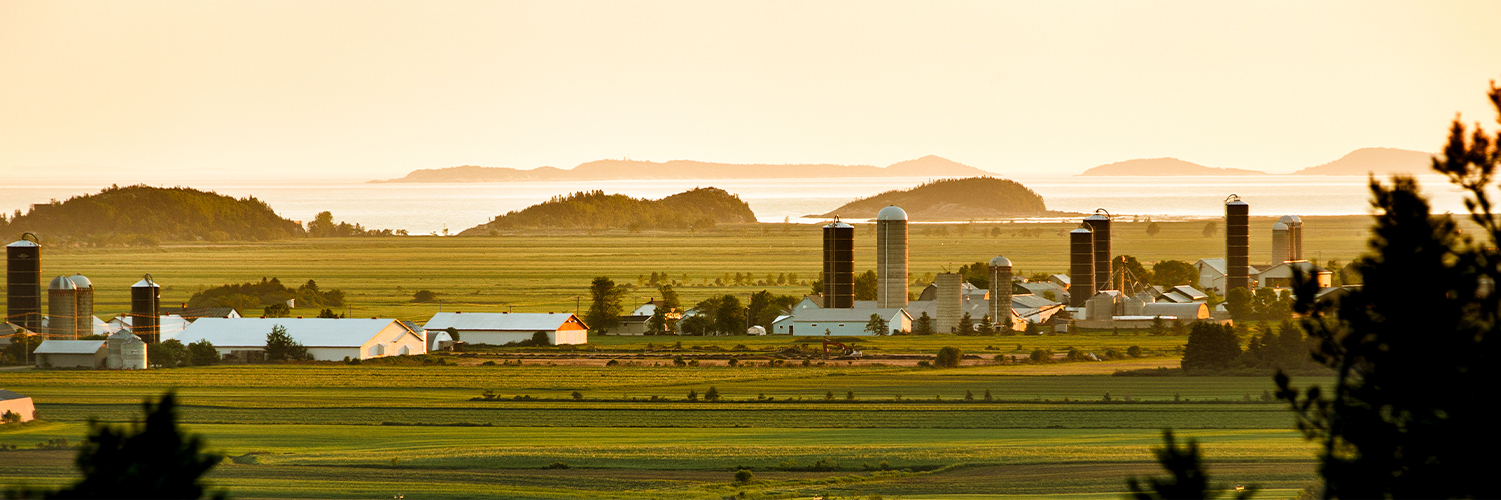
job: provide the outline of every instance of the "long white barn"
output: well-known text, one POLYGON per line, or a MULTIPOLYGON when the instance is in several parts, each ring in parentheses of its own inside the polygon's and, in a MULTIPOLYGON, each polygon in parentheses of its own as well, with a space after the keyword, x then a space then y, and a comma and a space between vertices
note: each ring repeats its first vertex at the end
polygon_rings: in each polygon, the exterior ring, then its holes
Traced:
POLYGON ((460 335, 456 340, 471 344, 502 345, 512 342, 531 340, 537 332, 545 332, 551 345, 588 343, 588 327, 573 313, 483 313, 441 312, 436 314, 422 326, 433 336, 452 327, 460 335))
POLYGON ((427 352, 424 338, 395 319, 275 318, 200 318, 175 338, 185 345, 207 339, 224 356, 240 351, 264 351, 267 336, 275 326, 280 325, 317 360, 338 361, 345 358, 362 359, 396 355, 423 354, 427 352))

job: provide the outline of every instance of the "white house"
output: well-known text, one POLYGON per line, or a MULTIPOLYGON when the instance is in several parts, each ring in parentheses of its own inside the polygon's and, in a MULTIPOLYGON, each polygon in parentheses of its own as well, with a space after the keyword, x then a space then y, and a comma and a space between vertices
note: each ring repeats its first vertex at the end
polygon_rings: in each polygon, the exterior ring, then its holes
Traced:
POLYGON ((865 330, 872 314, 878 315, 886 321, 888 330, 885 334, 902 331, 911 331, 912 317, 902 308, 849 308, 819 309, 809 308, 781 318, 772 324, 774 333, 803 336, 824 335, 826 330, 833 336, 867 336, 873 334, 865 330))
POLYGON ((14 413, 20 417, 20 422, 26 422, 34 419, 35 415, 35 410, 32 398, 4 389, 0 389, 0 414, 9 413, 14 413))
POLYGON ((106 340, 44 340, 34 351, 35 366, 39 367, 62 368, 104 368, 107 356, 106 340))
POLYGON ((175 338, 185 345, 205 340, 212 344, 223 356, 245 351, 264 351, 267 336, 275 326, 282 326, 291 338, 305 347, 315 360, 336 361, 346 358, 363 359, 396 355, 423 354, 427 352, 424 338, 395 319, 275 318, 200 318, 175 338))
POLYGON ((574 344, 584 344, 588 342, 588 327, 573 313, 483 313, 441 312, 435 314, 423 327, 432 334, 452 328, 459 333, 458 340, 470 344, 503 345, 512 342, 531 340, 537 332, 545 332, 551 345, 574 344))

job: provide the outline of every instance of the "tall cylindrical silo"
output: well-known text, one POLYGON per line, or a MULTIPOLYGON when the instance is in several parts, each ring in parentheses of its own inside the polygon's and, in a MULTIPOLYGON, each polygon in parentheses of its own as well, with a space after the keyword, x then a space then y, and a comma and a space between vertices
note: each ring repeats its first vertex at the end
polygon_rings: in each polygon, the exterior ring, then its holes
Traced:
POLYGON ((1003 333, 1011 331, 1012 291, 1013 269, 1011 261, 1003 256, 997 256, 990 261, 989 266, 990 291, 989 295, 990 300, 989 314, 995 326, 996 330, 1003 333))
POLYGON ((84 336, 94 334, 94 291, 91 281, 80 273, 68 278, 74 283, 76 288, 77 306, 77 318, 76 325, 77 335, 84 336))
POLYGON ((146 277, 132 286, 131 293, 131 299, 132 333, 148 344, 156 344, 160 342, 159 310, 160 288, 148 274, 146 277))
POLYGON ((25 233, 22 239, 7 245, 7 320, 32 332, 42 332, 42 300, 40 246, 36 236, 31 233, 25 233))
POLYGON ((1250 289, 1249 272, 1249 205, 1232 194, 1226 201, 1226 262, 1227 266, 1226 287, 1226 293, 1237 288, 1250 289))
POLYGON ((1272 265, 1279 264, 1290 260, 1289 243, 1289 229, 1286 223, 1278 222, 1272 226, 1272 265))
POLYGON ((1303 243, 1303 222, 1299 216, 1295 215, 1288 215, 1280 218, 1279 222, 1285 224, 1288 228, 1288 256, 1287 260, 1291 261, 1304 260, 1303 243))
POLYGON ((1096 288, 1093 282, 1095 276, 1094 263, 1093 233, 1088 228, 1078 228, 1070 232, 1070 305, 1076 307, 1082 307, 1093 294, 1096 288))
POLYGON ((962 313, 962 305, 963 283, 961 275, 954 273, 938 273, 935 278, 934 284, 936 288, 936 309, 935 328, 938 333, 955 333, 962 313))
POLYGON ((878 213, 876 222, 877 256, 877 275, 878 279, 877 308, 906 308, 908 301, 908 217, 905 211, 893 205, 883 209, 878 213))
POLYGON ((823 308, 853 308, 853 248, 854 230, 853 226, 839 221, 836 217, 834 222, 823 227, 823 308))
POLYGON ((1103 290, 1120 289, 1112 283, 1111 254, 1111 220, 1108 213, 1103 209, 1098 209, 1095 214, 1085 218, 1083 222, 1093 232, 1095 278, 1095 291, 1103 290))
POLYGON ((76 284, 67 277, 59 276, 50 281, 48 288, 48 323, 47 332, 53 339, 74 338, 79 334, 76 332, 77 304, 76 284))

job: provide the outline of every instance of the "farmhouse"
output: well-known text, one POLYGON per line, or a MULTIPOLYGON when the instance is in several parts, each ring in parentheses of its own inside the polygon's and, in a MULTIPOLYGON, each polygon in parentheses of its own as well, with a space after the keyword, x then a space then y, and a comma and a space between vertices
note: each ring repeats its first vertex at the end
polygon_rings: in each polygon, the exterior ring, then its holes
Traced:
POLYGON ((63 368, 103 368, 107 358, 106 340, 43 340, 33 353, 36 367, 63 368))
POLYGON ((35 410, 33 402, 31 398, 8 390, 0 389, 0 415, 11 414, 19 415, 19 422, 25 422, 34 419, 35 415, 35 410))
POLYGON ((426 354, 425 338, 393 319, 274 318, 200 318, 175 338, 184 344, 207 340, 218 350, 221 356, 256 357, 265 349, 267 336, 275 326, 282 326, 291 338, 305 347, 315 360, 336 361, 346 358, 365 359, 395 355, 426 354))
POLYGON ((572 344, 583 344, 588 342, 588 327, 573 313, 485 313, 441 312, 436 314, 423 326, 428 332, 435 333, 452 328, 459 334, 456 340, 471 344, 502 345, 512 342, 531 340, 536 333, 542 332, 547 335, 549 343, 553 345, 572 344))

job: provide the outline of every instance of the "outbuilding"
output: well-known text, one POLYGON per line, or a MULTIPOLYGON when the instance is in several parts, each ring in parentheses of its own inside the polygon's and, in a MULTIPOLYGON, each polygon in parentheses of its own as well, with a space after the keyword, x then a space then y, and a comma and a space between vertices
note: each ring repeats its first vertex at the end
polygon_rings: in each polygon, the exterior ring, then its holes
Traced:
POLYGON ((107 357, 106 340, 43 340, 33 353, 36 367, 59 368, 104 368, 107 357))
POLYGON ((316 360, 337 361, 345 359, 367 359, 386 356, 423 354, 427 352, 424 338, 396 319, 289 318, 200 318, 175 338, 184 344, 208 340, 222 356, 245 357, 255 352, 264 352, 267 338, 275 326, 281 326, 292 339, 307 348, 308 353, 316 360))
POLYGON ((538 332, 545 333, 551 345, 576 344, 588 343, 588 327, 573 313, 487 313, 441 312, 436 314, 423 326, 428 332, 445 331, 452 327, 459 335, 455 340, 471 344, 502 345, 509 343, 531 340, 538 332))
POLYGON ((26 422, 35 418, 35 410, 32 398, 8 390, 0 389, 0 415, 11 414, 19 415, 19 422, 26 422))
POLYGON ((833 336, 863 336, 874 335, 866 330, 873 314, 884 320, 887 325, 886 331, 879 333, 885 335, 912 330, 912 318, 905 309, 897 308, 830 308, 828 309, 805 309, 772 323, 774 333, 802 336, 815 336, 827 334, 833 336))

